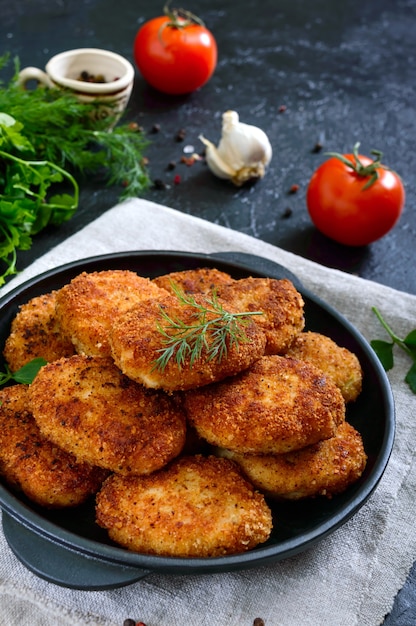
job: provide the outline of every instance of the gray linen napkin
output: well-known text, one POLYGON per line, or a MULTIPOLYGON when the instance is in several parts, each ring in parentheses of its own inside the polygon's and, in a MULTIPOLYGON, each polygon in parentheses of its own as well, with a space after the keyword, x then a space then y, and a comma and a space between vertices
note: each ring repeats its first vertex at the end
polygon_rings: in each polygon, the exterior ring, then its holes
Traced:
MULTIPOLYGON (((403 584, 416 555, 416 535, 414 531, 416 482, 415 451, 416 432, 415 399, 403 380, 409 364, 406 355, 397 354, 395 366, 390 375, 397 410, 397 435, 391 460, 378 488, 363 508, 340 529, 308 551, 273 565, 252 570, 201 576, 169 576, 153 574, 130 586, 110 591, 78 591, 62 588, 41 580, 25 569, 14 556, 0 531, 0 626, 51 626, 56 624, 72 626, 121 626, 127 617, 143 620, 148 626, 210 626, 214 624, 232 626, 251 626, 255 617, 263 618, 267 626, 377 626, 392 607, 394 596, 403 584)), ((41 258, 1 290, 1 295, 28 278, 50 268, 75 259, 108 252, 134 250, 179 250, 195 252, 242 251, 269 258, 291 269, 308 288, 338 309, 369 339, 383 336, 383 332, 371 311, 371 305, 377 306, 400 335, 416 327, 416 297, 359 278, 326 268, 245 235, 143 200, 132 200, 117 206, 41 258)))

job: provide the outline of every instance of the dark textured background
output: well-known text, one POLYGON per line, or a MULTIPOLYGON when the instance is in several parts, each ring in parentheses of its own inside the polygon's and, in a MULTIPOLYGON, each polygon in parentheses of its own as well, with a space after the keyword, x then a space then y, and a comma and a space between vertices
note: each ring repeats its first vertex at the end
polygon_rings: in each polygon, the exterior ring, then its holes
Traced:
MULTIPOLYGON (((151 177, 165 181, 166 189, 149 189, 146 198, 243 232, 319 262, 416 294, 415 252, 416 236, 415 187, 416 157, 414 149, 416 134, 416 0, 343 1, 325 0, 248 0, 237 3, 229 0, 189 0, 182 6, 198 14, 217 38, 220 59, 214 77, 201 90, 186 97, 168 97, 151 90, 138 75, 126 118, 139 122, 151 142, 147 152, 151 177), (316 231, 309 220, 305 203, 306 186, 315 168, 325 159, 324 151, 349 152, 356 141, 361 141, 361 152, 368 154, 373 147, 384 152, 383 161, 402 176, 408 197, 402 218, 394 230, 381 240, 365 248, 347 248, 331 242, 316 231), (259 126, 268 134, 275 153, 265 178, 252 187, 238 188, 213 176, 202 162, 190 167, 179 163, 174 171, 166 171, 169 161, 180 161, 184 145, 193 145, 196 151, 203 150, 198 138, 201 132, 215 143, 219 141, 222 113, 229 108, 239 112, 241 121, 259 126), (179 144, 174 138, 180 129, 186 129, 186 140, 179 144), (318 140, 324 144, 321 153, 312 152, 318 140), (300 185, 298 194, 288 194, 292 184, 300 185), (173 185, 173 175, 181 175, 181 184, 173 185), (160 133, 151 133, 155 124, 160 125, 160 133), (293 211, 290 217, 284 218, 287 207, 293 211)), ((143 0, 24 0, 17 2, 0 0, 0 30, 1 50, 19 56, 22 66, 31 65, 42 67, 53 54, 75 47, 99 47, 114 50, 133 61, 132 47, 136 31, 144 21, 161 13, 163 5, 143 0)), ((118 202, 119 189, 106 189, 96 180, 82 186, 80 209, 72 220, 58 230, 51 229, 36 238, 32 250, 19 256, 21 268, 118 202)), ((410 626, 416 623, 415 571, 399 596, 385 626, 410 626)))
MULTIPOLYGON (((164 180, 170 188, 146 192, 149 199, 238 230, 314 260, 415 294, 414 248, 416 241, 415 191, 412 184, 416 167, 414 140, 416 136, 416 73, 415 54, 416 0, 380 0, 376 2, 319 0, 272 0, 236 2, 229 0, 190 0, 186 7, 200 16, 218 40, 219 66, 210 83, 189 97, 166 97, 148 88, 138 75, 127 118, 140 122, 152 143, 147 151, 151 177, 164 180), (347 248, 330 241, 315 231, 306 212, 305 190, 313 170, 325 159, 324 150, 347 152, 359 140, 363 154, 374 148, 384 151, 384 162, 402 175, 407 191, 406 207, 398 226, 386 237, 366 248, 347 248), (185 144, 202 150, 198 137, 201 132, 217 144, 220 136, 221 116, 226 109, 238 110, 241 121, 259 126, 268 134, 275 152, 266 177, 255 186, 240 189, 213 177, 204 164, 178 166, 174 172, 166 172, 168 161, 180 159, 185 144), (187 133, 184 145, 175 141, 177 130, 184 128, 187 133), (287 194, 292 184, 301 185, 297 195, 287 194), (319 140, 325 147, 319 154, 311 152, 319 140), (174 173, 181 175, 181 185, 172 185, 174 173), (150 133, 154 124, 161 124, 158 135, 150 133), (283 217, 288 206, 293 211, 289 219, 283 217)), ((52 54, 74 47, 91 46, 109 48, 132 60, 132 46, 137 29, 144 21, 160 13, 163 6, 141 0, 23 0, 15 3, 0 0, 1 16, 0 30, 1 48, 19 56, 22 65, 44 66, 52 54)), ((51 231, 40 237, 30 252, 21 256, 21 266, 116 203, 119 190, 108 190, 97 185, 84 186, 77 218, 57 232, 51 231)))

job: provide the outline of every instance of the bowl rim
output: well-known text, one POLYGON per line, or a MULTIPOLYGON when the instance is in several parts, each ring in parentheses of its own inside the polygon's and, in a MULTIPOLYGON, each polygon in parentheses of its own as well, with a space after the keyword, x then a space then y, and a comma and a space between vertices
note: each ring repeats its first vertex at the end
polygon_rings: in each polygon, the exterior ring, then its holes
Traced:
POLYGON ((113 51, 97 48, 77 48, 59 53, 50 58, 46 65, 46 71, 55 83, 73 90, 92 94, 93 95, 110 95, 114 92, 122 91, 133 83, 135 71, 132 64, 123 56, 113 51), (112 80, 105 83, 90 83, 66 77, 56 71, 56 64, 63 59, 69 59, 75 57, 93 56, 102 58, 105 65, 105 58, 116 61, 123 67, 123 74, 116 80, 112 80))

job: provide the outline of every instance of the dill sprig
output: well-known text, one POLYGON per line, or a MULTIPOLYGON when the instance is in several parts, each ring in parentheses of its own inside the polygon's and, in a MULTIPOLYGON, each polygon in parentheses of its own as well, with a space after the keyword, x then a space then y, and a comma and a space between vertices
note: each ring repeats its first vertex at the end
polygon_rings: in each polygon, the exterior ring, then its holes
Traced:
POLYGON ((162 321, 157 323, 157 328, 163 337, 162 342, 164 346, 157 351, 161 354, 154 362, 154 369, 164 370, 170 360, 174 359, 180 370, 188 362, 191 369, 204 352, 208 361, 215 359, 219 361, 226 358, 229 350, 249 341, 245 329, 249 322, 251 316, 264 314, 260 311, 256 311, 232 313, 224 309, 218 298, 217 293, 213 290, 211 297, 204 297, 203 302, 197 302, 194 296, 185 294, 178 286, 172 283, 172 288, 180 303, 194 309, 191 324, 177 316, 172 317, 160 305, 160 312, 162 321))

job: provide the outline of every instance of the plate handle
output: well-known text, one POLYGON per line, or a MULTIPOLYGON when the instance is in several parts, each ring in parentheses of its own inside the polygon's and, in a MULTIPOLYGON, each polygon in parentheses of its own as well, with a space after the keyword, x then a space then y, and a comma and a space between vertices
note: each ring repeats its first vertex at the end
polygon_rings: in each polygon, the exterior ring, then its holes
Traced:
POLYGON ((58 585, 74 589, 94 591, 99 590, 112 589, 134 583, 147 576, 150 572, 139 568, 125 566, 121 564, 109 562, 85 555, 69 548, 37 533, 22 524, 3 511, 2 516, 3 529, 7 542, 15 555, 25 567, 41 578, 58 585))

